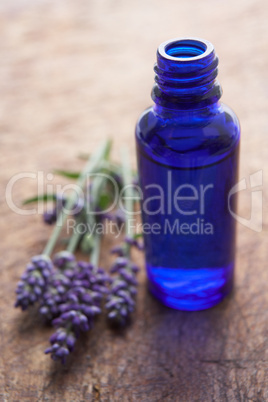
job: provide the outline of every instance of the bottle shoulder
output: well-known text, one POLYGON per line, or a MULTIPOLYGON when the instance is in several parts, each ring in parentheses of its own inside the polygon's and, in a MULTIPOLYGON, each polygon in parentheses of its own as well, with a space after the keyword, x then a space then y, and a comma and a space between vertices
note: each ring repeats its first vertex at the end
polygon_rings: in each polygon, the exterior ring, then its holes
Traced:
POLYGON ((218 134, 224 133, 232 137, 240 134, 240 124, 238 118, 235 113, 230 107, 223 103, 221 103, 216 113, 208 113, 207 111, 198 113, 184 112, 179 112, 176 117, 176 113, 161 115, 155 112, 154 107, 150 106, 142 112, 137 122, 136 131, 140 132, 145 137, 152 131, 157 131, 157 134, 161 134, 170 136, 171 134, 170 130, 180 132, 192 132, 194 129, 200 135, 205 135, 207 136, 215 134, 218 130, 218 134))
POLYGON ((169 160, 174 159, 179 163, 179 159, 186 161, 188 158, 218 158, 223 157, 230 152, 238 145, 240 136, 240 127, 238 119, 236 115, 230 107, 222 103, 215 112, 208 109, 203 111, 183 112, 158 115, 153 107, 149 107, 143 112, 138 120, 136 127, 136 136, 138 144, 144 151, 149 153, 157 158, 169 160))

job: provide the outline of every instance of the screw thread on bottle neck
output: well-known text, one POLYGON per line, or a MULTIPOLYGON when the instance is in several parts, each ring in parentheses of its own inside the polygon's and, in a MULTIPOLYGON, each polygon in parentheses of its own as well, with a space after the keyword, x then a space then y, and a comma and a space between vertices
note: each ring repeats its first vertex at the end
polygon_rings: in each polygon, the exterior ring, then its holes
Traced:
POLYGON ((197 109, 205 107, 217 102, 221 98, 222 92, 220 85, 216 78, 218 73, 218 58, 211 43, 205 40, 190 38, 185 39, 176 39, 162 43, 159 47, 157 53, 157 62, 154 67, 155 75, 155 83, 152 90, 152 99, 158 105, 165 108, 182 110, 189 109, 197 109))

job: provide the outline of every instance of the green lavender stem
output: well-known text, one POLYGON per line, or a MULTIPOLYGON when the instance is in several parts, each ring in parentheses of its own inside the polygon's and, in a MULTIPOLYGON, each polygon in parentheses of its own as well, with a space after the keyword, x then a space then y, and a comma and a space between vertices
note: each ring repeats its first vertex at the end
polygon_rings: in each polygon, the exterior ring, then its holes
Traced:
MULTIPOLYGON (((106 177, 100 176, 102 177, 97 177, 93 180, 92 187, 92 200, 93 198, 92 206, 92 210, 95 211, 98 203, 99 196, 106 182, 106 177)), ((99 260, 100 253, 101 237, 101 236, 96 233, 94 235, 94 246, 90 257, 90 261, 93 266, 97 269, 99 260)), ((87 215, 87 223, 90 224, 96 222, 96 218, 92 215, 87 215)))
MULTIPOLYGON (((96 223, 96 219, 94 216, 94 212, 96 209, 102 189, 106 182, 106 178, 101 176, 102 177, 97 177, 93 179, 91 190, 92 203, 91 204, 91 213, 86 214, 88 227, 92 226, 96 223)), ((98 265, 100 250, 101 236, 95 233, 94 236, 94 243, 90 258, 90 261, 96 268, 98 265)), ((70 240, 68 245, 67 250, 72 253, 74 252, 82 235, 78 230, 78 226, 82 221, 78 219, 75 226, 73 234, 70 240)), ((109 156, 106 154, 105 159, 109 156)))
POLYGON ((76 249, 80 239, 82 235, 83 234, 79 233, 78 228, 77 228, 80 222, 79 220, 76 225, 74 229, 73 233, 69 241, 68 246, 66 250, 67 251, 71 253, 74 253, 76 249))
MULTIPOLYGON (((134 201, 133 196, 133 191, 131 183, 132 183, 132 171, 129 162, 130 159, 128 150, 129 149, 125 148, 121 150, 121 160, 122 172, 125 196, 125 214, 126 218, 125 227, 125 234, 130 238, 134 237, 134 228, 131 223, 133 220, 134 201)), ((128 247, 129 250, 129 246, 128 247)))
POLYGON ((94 240, 94 247, 91 254, 90 259, 91 264, 96 268, 97 267, 98 267, 100 253, 101 237, 100 235, 95 234, 94 240))
MULTIPOLYGON (((94 238, 94 244, 93 249, 90 256, 90 261, 92 265, 97 266, 99 260, 100 250, 101 236, 95 233, 94 238)), ((74 228, 74 231, 68 244, 66 251, 68 251, 72 253, 76 250, 78 243, 82 235, 77 230, 77 228, 74 228)))
MULTIPOLYGON (((55 246, 57 240, 62 230, 63 226, 66 221, 69 214, 71 210, 74 206, 76 201, 76 195, 74 192, 68 199, 66 207, 62 210, 58 218, 55 226, 51 236, 43 252, 43 254, 50 256, 55 246)), ((85 184, 87 177, 88 173, 92 172, 101 161, 106 158, 109 153, 111 146, 111 141, 109 140, 103 144, 95 154, 90 157, 85 167, 81 173, 75 185, 81 190, 85 184)))

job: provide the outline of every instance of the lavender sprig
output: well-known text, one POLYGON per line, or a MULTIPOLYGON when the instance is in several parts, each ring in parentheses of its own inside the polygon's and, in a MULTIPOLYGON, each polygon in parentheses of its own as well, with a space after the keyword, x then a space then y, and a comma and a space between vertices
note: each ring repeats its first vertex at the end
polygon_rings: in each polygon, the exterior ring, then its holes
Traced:
MULTIPOLYGON (((77 262, 78 269, 72 281, 72 286, 66 294, 66 301, 58 306, 61 312, 60 316, 51 322, 58 329, 50 338, 51 347, 45 350, 45 354, 51 354, 52 360, 59 360, 64 364, 66 360, 66 356, 70 354, 73 350, 76 342, 81 332, 85 332, 89 330, 93 327, 94 317, 101 312, 100 305, 103 295, 107 293, 106 283, 109 278, 102 269, 85 262, 77 262)), ((100 247, 96 243, 94 251, 100 247)))
MULTIPOLYGON (((52 323, 57 329, 50 339, 51 347, 45 350, 45 354, 50 354, 53 360, 59 360, 64 364, 67 356, 73 351, 76 341, 81 333, 90 330, 93 326, 94 317, 101 312, 100 305, 103 295, 107 293, 106 282, 110 279, 102 269, 97 267, 98 263, 100 247, 100 236, 95 233, 94 240, 94 247, 91 256, 90 263, 81 262, 77 263, 77 268, 69 290, 67 291, 65 301, 58 306, 61 313, 58 318, 54 319, 52 323)), ((102 187, 104 180, 103 178, 96 178, 93 182, 92 190, 93 202, 92 209, 95 210, 95 208, 99 192, 102 187)), ((93 216, 89 215, 88 219, 92 222, 93 216)))
POLYGON ((41 299, 39 311, 42 317, 49 321, 60 314, 59 306, 66 300, 66 296, 67 292, 72 286, 72 281, 75 276, 76 272, 76 263, 74 255, 70 252, 66 251, 62 251, 64 252, 57 253, 53 260, 55 268, 48 281, 46 289, 41 299))
POLYGON ((118 256, 110 270, 111 273, 116 273, 112 281, 110 292, 107 298, 105 307, 108 311, 108 318, 112 321, 118 324, 125 325, 129 318, 135 307, 135 296, 137 292, 137 284, 136 275, 139 269, 131 260, 130 249, 131 251, 131 246, 135 246, 141 250, 141 246, 134 237, 133 228, 131 225, 131 220, 133 216, 133 210, 134 206, 132 190, 130 186, 132 182, 132 176, 130 167, 128 163, 128 153, 124 152, 122 155, 122 174, 126 192, 125 205, 125 215, 126 237, 122 245, 112 249, 111 252, 118 255, 118 256))
POLYGON ((108 294, 106 303, 105 307, 109 310, 108 318, 116 323, 124 325, 127 321, 130 315, 134 311, 135 305, 135 298, 137 291, 137 284, 136 275, 139 269, 136 265, 131 262, 130 258, 122 257, 117 257, 114 263, 110 269, 111 273, 117 273, 112 282, 109 295, 108 294))
POLYGON ((57 253, 54 257, 53 262, 56 269, 49 279, 46 290, 41 300, 39 312, 45 318, 50 321, 61 313, 60 307, 67 299, 68 291, 73 285, 73 281, 78 272, 77 262, 73 253, 78 245, 81 235, 76 229, 81 220, 78 220, 68 245, 67 250, 57 253))

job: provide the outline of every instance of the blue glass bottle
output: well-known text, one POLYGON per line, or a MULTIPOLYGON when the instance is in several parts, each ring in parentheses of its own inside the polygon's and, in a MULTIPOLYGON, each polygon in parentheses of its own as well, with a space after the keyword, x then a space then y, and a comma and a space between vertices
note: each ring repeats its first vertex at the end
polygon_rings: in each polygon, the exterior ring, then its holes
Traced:
POLYGON ((216 78, 218 70, 218 58, 211 43, 205 40, 191 38, 170 40, 160 45, 157 52, 157 62, 154 68, 156 74, 151 96, 155 104, 144 111, 137 122, 136 133, 138 168, 142 197, 141 202, 147 273, 151 292, 166 305, 180 310, 200 310, 212 307, 219 302, 230 292, 233 283, 235 252, 235 221, 230 212, 236 210, 236 194, 229 198, 229 192, 237 181, 240 132, 238 119, 230 108, 219 102, 222 93, 220 85, 216 78))

